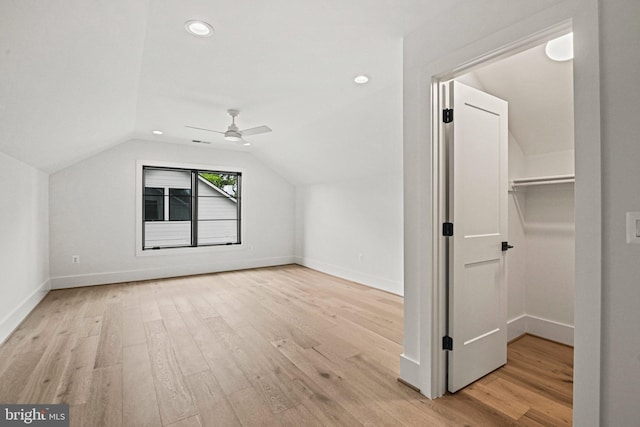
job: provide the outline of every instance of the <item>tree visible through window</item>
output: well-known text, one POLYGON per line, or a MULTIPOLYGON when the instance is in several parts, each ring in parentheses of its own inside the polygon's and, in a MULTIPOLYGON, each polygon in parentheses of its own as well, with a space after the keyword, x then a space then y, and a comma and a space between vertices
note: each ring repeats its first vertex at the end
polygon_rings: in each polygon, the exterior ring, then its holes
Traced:
POLYGON ((240 196, 241 174, 238 172, 180 169, 145 166, 143 170, 144 199, 143 204, 143 249, 159 249, 164 248, 240 244, 240 196))
POLYGON ((218 188, 224 191, 233 197, 236 197, 238 188, 238 174, 218 173, 204 172, 200 172, 199 175, 208 181, 218 188))

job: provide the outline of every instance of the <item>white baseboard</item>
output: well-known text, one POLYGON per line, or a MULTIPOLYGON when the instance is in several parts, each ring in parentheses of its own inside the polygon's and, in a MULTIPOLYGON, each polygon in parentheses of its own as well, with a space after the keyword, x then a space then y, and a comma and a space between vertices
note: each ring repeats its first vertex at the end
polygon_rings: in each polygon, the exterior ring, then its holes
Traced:
POLYGON ((297 264, 325 273, 368 286, 401 296, 404 292, 403 283, 374 276, 361 272, 331 264, 302 257, 295 257, 297 264))
POLYGON ((245 260, 229 261, 222 263, 215 263, 184 265, 173 265, 157 268, 111 272, 65 276, 60 276, 51 278, 51 289, 59 289, 98 285, 165 278, 230 271, 275 266, 295 263, 295 259, 292 255, 283 257, 277 257, 245 260))
POLYGON ((48 280, 43 283, 20 303, 15 309, 4 317, 0 322, 0 344, 2 344, 20 324, 38 304, 48 293, 50 289, 50 281, 48 280))
POLYGON ((527 315, 527 333, 571 346, 574 346, 574 326, 530 315, 527 315))
POLYGON ((400 379, 405 382, 419 389, 419 383, 420 363, 408 357, 401 353, 400 358, 400 379))
POLYGON ((524 314, 508 321, 507 335, 509 341, 525 333, 534 335, 570 346, 574 346, 574 326, 531 315, 524 314))
POLYGON ((527 333, 527 316, 528 315, 524 314, 520 316, 510 320, 507 323, 507 341, 510 341, 526 333, 527 333))

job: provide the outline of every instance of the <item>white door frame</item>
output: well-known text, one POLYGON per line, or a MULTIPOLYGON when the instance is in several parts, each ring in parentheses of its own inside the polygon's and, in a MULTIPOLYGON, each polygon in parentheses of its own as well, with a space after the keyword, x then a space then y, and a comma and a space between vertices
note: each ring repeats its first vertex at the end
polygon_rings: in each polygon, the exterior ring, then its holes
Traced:
POLYGON ((442 178, 444 160, 439 142, 442 129, 440 114, 439 83, 468 72, 477 66, 509 56, 546 41, 572 27, 576 44, 576 57, 574 61, 574 100, 576 167, 576 264, 574 386, 574 423, 579 424, 593 424, 600 418, 600 379, 602 231, 601 159, 600 147, 599 68, 597 12, 589 10, 583 15, 576 11, 561 22, 546 28, 529 28, 531 35, 478 56, 471 56, 478 47, 497 42, 501 36, 492 37, 492 42, 483 41, 476 46, 472 45, 453 53, 429 68, 439 72, 431 73, 431 169, 431 254, 431 286, 426 287, 427 294, 420 298, 426 304, 421 307, 420 384, 424 394, 434 399, 446 392, 445 352, 441 350, 441 340, 444 335, 445 320, 444 263, 444 240, 441 235, 445 190, 442 178))
MULTIPOLYGON (((441 232, 442 224, 447 221, 446 209, 447 197, 450 190, 446 186, 449 163, 445 157, 446 133, 445 126, 441 119, 441 111, 446 103, 442 98, 443 84, 448 81, 481 67, 511 56, 533 47, 537 46, 572 30, 571 22, 567 21, 553 27, 504 47, 456 68, 433 77, 432 103, 433 122, 439 125, 431 127, 434 131, 432 149, 433 215, 434 221, 432 225, 433 241, 433 282, 437 288, 438 300, 433 302, 439 306, 434 310, 441 314, 435 338, 446 336, 447 296, 446 278, 447 264, 447 249, 446 244, 447 238, 443 237, 441 232)), ((438 376, 444 391, 447 387, 446 380, 446 361, 447 357, 445 351, 437 351, 432 357, 438 366, 438 376)), ((433 348, 438 350, 438 345, 435 341, 433 348)))

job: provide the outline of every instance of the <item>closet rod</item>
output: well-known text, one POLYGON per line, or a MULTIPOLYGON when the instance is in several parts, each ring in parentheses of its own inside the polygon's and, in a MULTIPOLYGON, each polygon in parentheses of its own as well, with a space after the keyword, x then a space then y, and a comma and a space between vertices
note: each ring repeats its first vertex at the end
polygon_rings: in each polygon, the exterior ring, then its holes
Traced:
POLYGON ((566 183, 571 183, 575 182, 575 175, 561 175, 559 176, 538 177, 530 178, 526 178, 514 179, 512 182, 512 187, 528 186, 537 185, 557 184, 566 183))

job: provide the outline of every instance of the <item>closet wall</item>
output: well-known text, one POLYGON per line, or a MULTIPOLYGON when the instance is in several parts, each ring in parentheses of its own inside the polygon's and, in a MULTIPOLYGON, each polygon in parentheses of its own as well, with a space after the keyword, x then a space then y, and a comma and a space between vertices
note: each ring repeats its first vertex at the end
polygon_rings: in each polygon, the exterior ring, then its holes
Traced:
MULTIPOLYGON (((575 208, 574 185, 568 183, 520 187, 509 193, 509 239, 515 247, 507 253, 507 275, 509 298, 509 339, 514 338, 526 332, 567 344, 573 345, 573 330, 575 267, 575 208)), ((567 150, 527 156, 512 136, 509 145, 509 159, 510 179, 559 175, 574 175, 573 152, 567 150)))

